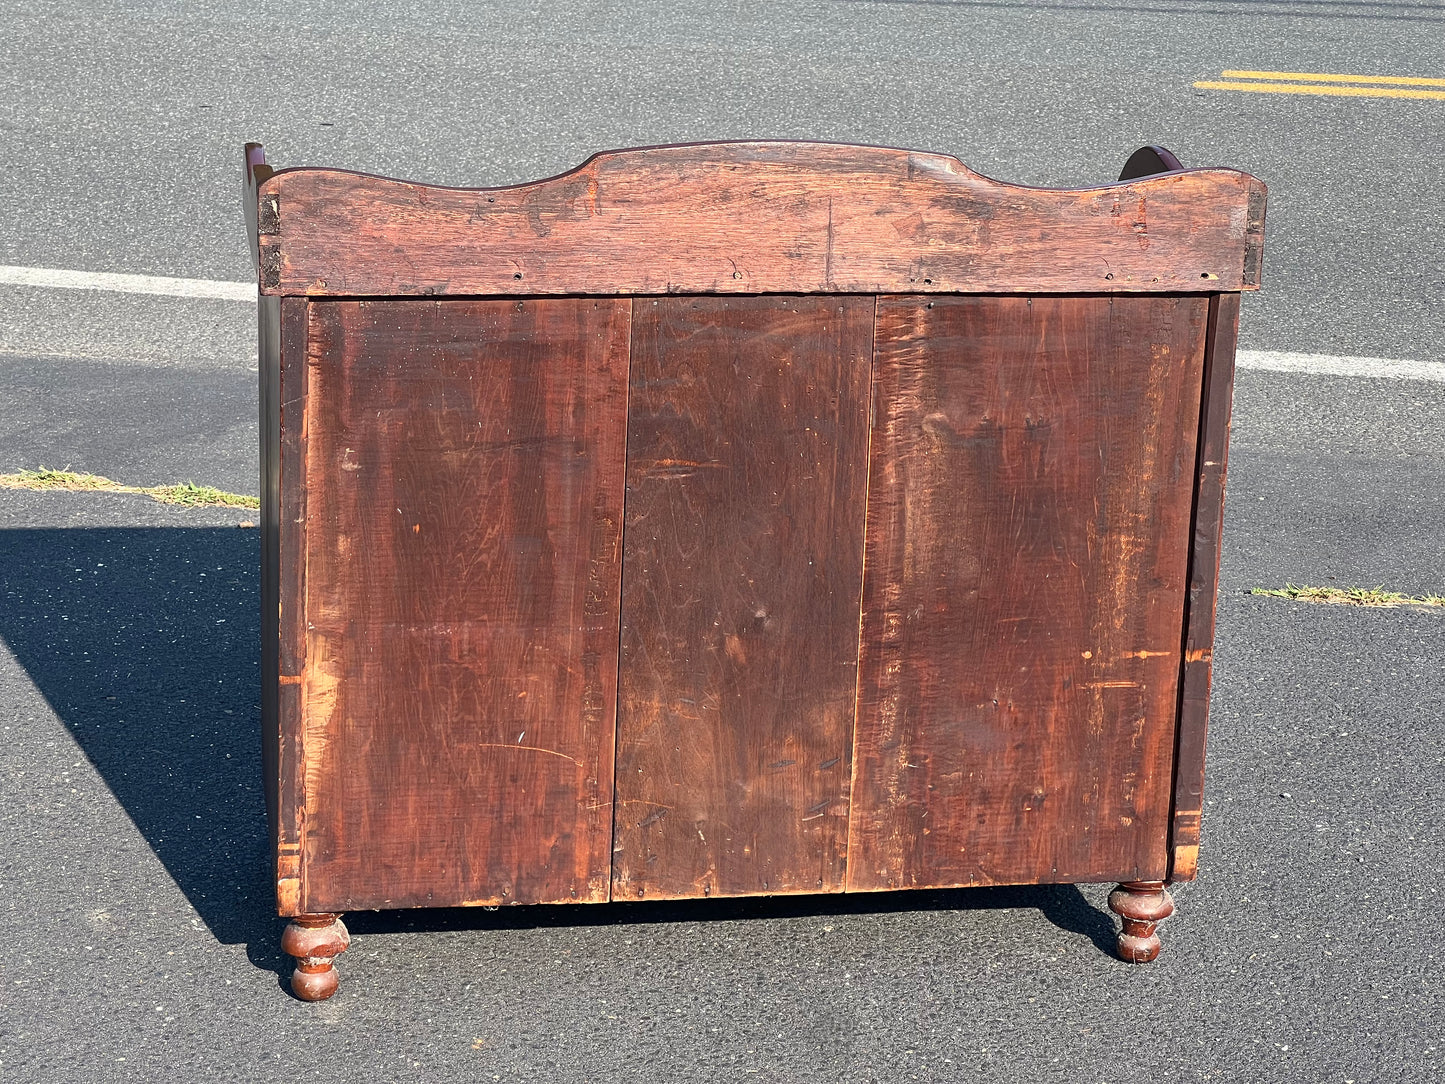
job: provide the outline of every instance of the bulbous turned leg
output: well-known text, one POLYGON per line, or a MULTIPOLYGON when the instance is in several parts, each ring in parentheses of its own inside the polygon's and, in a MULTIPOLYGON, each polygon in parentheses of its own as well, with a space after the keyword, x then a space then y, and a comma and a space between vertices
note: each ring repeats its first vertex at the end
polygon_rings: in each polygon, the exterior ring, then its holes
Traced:
POLYGON ((318 1001, 331 997, 338 989, 338 977, 333 965, 335 957, 348 948, 350 941, 348 931, 337 914, 308 914, 293 917, 282 935, 282 949, 297 959, 297 965, 291 977, 291 987, 297 998, 308 1001, 318 1001))
POLYGON ((1136 881, 1121 883, 1108 897, 1109 908, 1122 919, 1122 932, 1118 935, 1117 947, 1120 958, 1131 963, 1146 963, 1154 960, 1160 954, 1161 942, 1156 931, 1157 925, 1175 912, 1174 902, 1163 881, 1136 881))

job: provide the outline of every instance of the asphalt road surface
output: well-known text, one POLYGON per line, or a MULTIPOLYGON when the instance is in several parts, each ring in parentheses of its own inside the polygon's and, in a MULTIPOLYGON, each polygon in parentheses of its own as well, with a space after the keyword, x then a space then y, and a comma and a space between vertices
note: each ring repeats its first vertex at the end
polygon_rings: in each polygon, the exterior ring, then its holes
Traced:
MULTIPOLYGON (((816 3, 600 4, 0 4, 0 265, 228 282, 250 278, 238 196, 241 142, 262 139, 274 164, 332 165, 446 184, 508 184, 558 173, 601 148, 700 139, 782 136, 945 150, 997 179, 1058 186, 1107 182, 1140 143, 1165 143, 1187 163, 1240 166, 1271 185, 1263 291, 1246 299, 1229 484, 1200 880, 1180 888, 1160 961, 1137 968, 1113 960, 1104 886, 997 889, 889 896, 353 915, 338 997, 312 1006, 288 997, 269 885, 258 751, 257 538, 234 511, 170 509, 138 496, 0 492, 0 1081, 268 1080, 463 1081, 1381 1081, 1445 1079, 1440 816, 1445 794, 1445 612, 1313 606, 1247 594, 1287 582, 1444 592, 1445 540, 1445 98, 1200 90, 1233 70, 1445 79, 1445 7, 1438 3, 1233 0, 830 0, 816 3), (1279 372, 1281 354, 1311 354, 1315 373, 1279 372)), ((256 493, 254 309, 246 301, 0 284, 0 472, 45 463, 143 484, 189 480, 256 493)))

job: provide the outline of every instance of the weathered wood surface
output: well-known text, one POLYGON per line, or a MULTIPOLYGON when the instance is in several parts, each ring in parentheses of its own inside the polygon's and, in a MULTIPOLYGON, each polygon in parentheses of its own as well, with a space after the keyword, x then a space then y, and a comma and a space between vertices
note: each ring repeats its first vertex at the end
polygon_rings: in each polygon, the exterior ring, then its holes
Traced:
POLYGON ((1202 813, 1205 758, 1221 534, 1240 298, 1237 294, 1211 299, 1210 328, 1205 354, 1204 399, 1200 424, 1201 446, 1198 459, 1185 645, 1179 715, 1172 828, 1170 878, 1175 881, 1193 879, 1197 870, 1202 813))
POLYGON ((261 540, 260 599, 262 758, 263 782, 273 845, 280 816, 278 779, 280 738, 278 717, 279 635, 279 470, 281 297, 262 297, 258 303, 259 447, 260 485, 259 514, 261 540))
MULTIPOLYGON (((261 286, 263 732, 281 914, 316 916, 360 908, 1116 880, 1125 911, 1196 869, 1221 513, 1239 292, 1259 285, 1266 192, 1259 180, 1232 170, 1185 170, 1162 148, 1141 149, 1118 184, 1069 192, 999 184, 940 154, 819 144, 735 142, 602 153, 566 175, 503 189, 446 189, 331 170, 274 170, 248 145, 244 196, 261 286)), ((307 991, 334 989, 329 962, 308 951, 307 991)), ((1140 925, 1135 957, 1158 949, 1140 925)))
POLYGON ((1161 951, 1162 943, 1157 931, 1157 926, 1175 912, 1174 900, 1161 879, 1122 883, 1109 894, 1108 907, 1121 918, 1121 931, 1117 937, 1116 948, 1121 959, 1133 963, 1145 963, 1154 961, 1161 951))
MULTIPOLYGON (((304 818, 303 712, 300 683, 306 652, 304 600, 306 555, 307 359, 309 302, 301 298, 281 298, 279 306, 279 353, 274 360, 276 379, 272 386, 279 394, 268 475, 272 474, 273 515, 263 522, 263 546, 276 545, 277 594, 275 607, 264 606, 262 629, 276 628, 276 671, 266 677, 276 685, 275 761, 278 817, 273 825, 277 850, 277 898, 279 911, 287 916, 301 911, 301 846, 304 818)), ((272 370, 272 358, 262 360, 272 370)))
POLYGON ((603 900, 608 893, 629 317, 629 300, 325 303, 311 305, 306 580, 304 909, 313 913, 385 907, 603 900))
POLYGON ((321 296, 756 293, 1057 293, 1215 292, 1257 288, 1265 186, 1234 169, 1197 169, 1082 190, 1029 188, 985 179, 950 156, 894 149, 806 143, 755 142, 668 146, 603 153, 558 178, 505 188, 455 190, 326 169, 280 170, 258 181, 256 214, 262 292, 321 296))
POLYGON ((848 886, 860 890, 969 884, 1158 879, 1165 874, 1195 452, 1208 301, 1203 298, 898 298, 879 300, 862 647, 848 886))
POLYGON ((637 298, 633 327, 619 710, 614 897, 620 899, 840 890, 843 886, 862 565, 873 297, 637 298))
POLYGON ((339 978, 334 968, 335 959, 350 946, 350 935, 338 914, 307 914, 294 916, 283 932, 281 948, 297 960, 290 982, 293 993, 304 1002, 324 1000, 334 995, 339 985, 339 978))
MULTIPOLYGON (((276 172, 266 161, 263 147, 259 143, 249 142, 244 145, 243 158, 242 198, 253 265, 259 268, 260 256, 259 242, 260 222, 259 218, 260 204, 258 193, 259 186, 276 172)), ((268 221, 268 233, 272 224, 268 221)))

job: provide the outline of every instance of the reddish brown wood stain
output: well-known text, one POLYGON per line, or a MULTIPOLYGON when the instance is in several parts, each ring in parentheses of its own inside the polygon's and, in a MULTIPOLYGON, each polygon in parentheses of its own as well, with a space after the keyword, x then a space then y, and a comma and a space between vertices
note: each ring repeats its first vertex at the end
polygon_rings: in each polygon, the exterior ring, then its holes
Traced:
POLYGON ((335 913, 353 909, 1114 880, 1127 958, 1153 958, 1165 880, 1194 876, 1198 845, 1225 459, 1240 293, 1259 284, 1265 186, 1236 170, 1182 170, 1074 192, 992 182, 942 154, 816 144, 750 143, 650 148, 601 154, 564 176, 507 189, 444 189, 330 170, 269 170, 258 147, 247 148, 248 213, 260 279, 264 760, 281 914, 299 917, 292 935, 307 997, 334 991, 335 913))
POLYGON ((310 343, 305 711, 305 911, 469 903, 605 900, 608 886, 629 301, 541 301, 327 303, 313 306, 310 343))
POLYGON ((278 674, 276 698, 277 721, 274 741, 278 815, 273 824, 277 849, 277 900, 282 913, 290 915, 300 911, 304 790, 302 747, 304 720, 299 683, 306 657, 304 604, 306 531, 307 369, 308 302, 299 298, 280 298, 279 303, 279 358, 262 362, 276 376, 271 385, 276 398, 267 469, 275 502, 273 514, 263 517, 264 547, 276 546, 273 566, 277 571, 276 604, 263 607, 263 629, 275 628, 278 674))
POLYGON ((950 156, 885 148, 778 142, 754 142, 661 147, 604 153, 560 177, 504 189, 446 189, 329 170, 278 171, 260 184, 262 206, 275 199, 274 230, 259 238, 262 292, 334 295, 771 293, 1006 292, 1163 292, 1255 289, 1259 260, 1246 272, 1245 249, 1262 227, 1264 185, 1234 170, 1190 170, 1108 186, 1071 191, 1022 187, 985 179, 950 156))
POLYGON ((848 886, 857 889, 1072 880, 1134 880, 1164 876, 1189 524, 1207 302, 1201 298, 901 298, 879 301, 862 653, 848 886))
POLYGON ((1210 323, 1205 362, 1205 396, 1201 418, 1202 443, 1198 460, 1188 606, 1178 726, 1170 878, 1184 881, 1196 876, 1203 804, 1204 767, 1222 521, 1240 296, 1224 295, 1210 300, 1210 323))
POLYGON ((637 299, 634 322, 622 626, 614 896, 628 898, 840 890, 844 875, 867 457, 867 404, 874 303, 871 297, 637 299))

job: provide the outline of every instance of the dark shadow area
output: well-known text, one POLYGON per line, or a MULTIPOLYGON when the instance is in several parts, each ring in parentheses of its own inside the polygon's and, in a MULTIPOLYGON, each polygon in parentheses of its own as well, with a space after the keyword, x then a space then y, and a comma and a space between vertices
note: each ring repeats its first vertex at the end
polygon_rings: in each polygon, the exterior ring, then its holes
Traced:
POLYGON ((858 914, 1005 909, 1038 909, 1056 928, 1085 937, 1108 955, 1114 954, 1116 930, 1113 918, 1090 903, 1075 884, 1056 884, 840 894, 812 894, 706 899, 533 906, 510 906, 496 909, 466 908, 352 913, 344 918, 352 932, 371 934, 423 930, 486 930, 693 922, 717 922, 858 914))
MULTIPOLYGON (((253 964, 289 977, 292 962, 279 949, 259 749, 259 540, 256 530, 231 528, 86 528, 0 531, 0 633, 210 930, 224 944, 246 943, 253 964)), ((1036 908, 1057 927, 1088 938, 1106 952, 1113 952, 1114 923, 1070 884, 952 890, 511 907, 494 910, 462 908, 348 914, 346 922, 357 933, 466 929, 509 929, 638 923, 693 922, 930 910, 1036 908)))
POLYGON ((1207 15, 1432 22, 1445 22, 1445 11, 1434 3, 1394 2, 1371 3, 1366 0, 1204 0, 1181 0, 1140 4, 1063 0, 842 0, 840 2, 956 8, 962 11, 981 9, 1099 12, 1178 15, 1201 14, 1207 15))
POLYGON ((274 943, 279 932, 266 865, 269 856, 259 743, 259 531, 232 527, 0 530, 0 634, 213 934, 223 943, 274 943))

